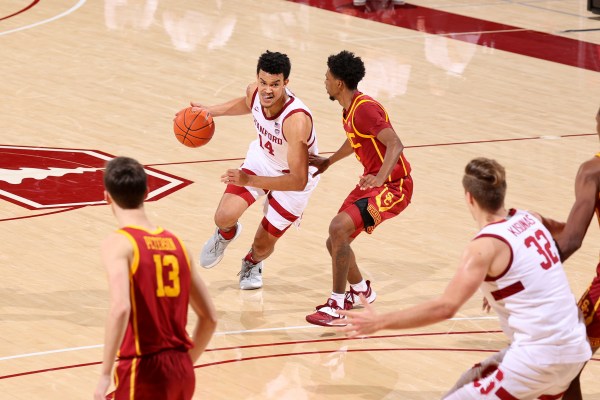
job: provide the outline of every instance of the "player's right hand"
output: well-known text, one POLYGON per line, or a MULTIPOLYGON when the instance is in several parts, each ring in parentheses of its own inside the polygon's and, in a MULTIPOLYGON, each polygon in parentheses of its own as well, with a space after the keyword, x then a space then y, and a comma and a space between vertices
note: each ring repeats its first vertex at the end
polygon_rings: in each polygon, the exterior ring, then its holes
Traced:
POLYGON ((197 102, 193 102, 193 100, 190 104, 192 108, 193 111, 198 111, 205 110, 210 114, 209 108, 197 102))
POLYGON ((190 104, 192 107, 202 108, 200 109, 205 109, 206 107, 201 104, 197 102, 191 101, 190 104))
POLYGON ((328 169, 331 164, 330 159, 326 157, 323 157, 316 155, 309 154, 309 166, 313 166, 317 168, 317 172, 316 170, 311 176, 315 177, 324 172, 328 169))

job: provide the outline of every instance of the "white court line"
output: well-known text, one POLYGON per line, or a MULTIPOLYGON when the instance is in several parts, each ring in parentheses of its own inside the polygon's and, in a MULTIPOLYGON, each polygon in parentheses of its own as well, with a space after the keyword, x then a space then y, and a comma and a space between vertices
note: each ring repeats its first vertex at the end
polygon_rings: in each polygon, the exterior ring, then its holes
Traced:
POLYGON ((54 350, 24 354, 4 357, 0 357, 0 361, 14 359, 31 357, 40 356, 56 353, 68 352, 88 349, 97 348, 102 348, 104 345, 92 345, 90 346, 86 346, 70 348, 54 350))
MULTIPOLYGON (((100 348, 104 347, 103 343, 102 344, 94 345, 77 347, 54 350, 24 354, 2 357, 0 357, 0 361, 39 356, 51 354, 84 350, 100 348)), ((227 331, 217 332, 213 335, 220 336, 236 334, 242 334, 263 332, 282 331, 316 328, 325 328, 317 325, 305 325, 303 326, 296 326, 286 327, 270 328, 247 330, 227 331)), ((470 317, 452 318, 448 321, 479 320, 488 320, 497 319, 497 317, 488 316, 490 317, 470 317)))
POLYGON ((87 0, 79 0, 79 2, 70 9, 60 14, 50 18, 25 26, 6 31, 0 32, 0 36, 1 36, 21 31, 25 30, 41 25, 54 21, 70 14, 79 8, 84 4, 85 4, 87 0))

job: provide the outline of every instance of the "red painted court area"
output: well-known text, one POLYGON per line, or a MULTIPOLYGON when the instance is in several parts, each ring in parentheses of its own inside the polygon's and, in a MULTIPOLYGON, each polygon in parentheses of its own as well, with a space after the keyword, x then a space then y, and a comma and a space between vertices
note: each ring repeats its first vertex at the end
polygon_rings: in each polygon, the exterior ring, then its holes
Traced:
POLYGON ((456 40, 472 42, 472 34, 467 37, 467 33, 476 33, 480 34, 475 44, 494 48, 500 50, 593 71, 600 71, 600 45, 594 44, 556 35, 489 21, 410 4, 395 7, 389 6, 380 9, 374 8, 353 6, 351 1, 327 0, 288 0, 297 3, 305 4, 315 7, 412 30, 438 35, 446 35, 456 40))

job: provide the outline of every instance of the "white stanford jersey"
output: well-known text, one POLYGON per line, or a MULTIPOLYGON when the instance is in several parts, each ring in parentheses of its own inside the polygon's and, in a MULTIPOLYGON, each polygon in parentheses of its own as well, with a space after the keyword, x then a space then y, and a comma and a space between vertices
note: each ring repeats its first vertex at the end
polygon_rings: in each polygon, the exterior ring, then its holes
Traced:
POLYGON ((587 361, 591 355, 589 346, 587 342, 585 328, 561 262, 557 248, 551 235, 539 220, 525 211, 511 209, 507 218, 502 221, 490 224, 483 228, 475 238, 492 237, 504 242, 511 248, 511 258, 504 272, 496 278, 486 277, 481 289, 491 306, 498 314, 503 331, 511 339, 511 347, 521 348, 540 363, 570 363, 587 361))
MULTIPOLYGON (((283 125, 286 118, 291 115, 298 112, 304 113, 312 120, 312 115, 307 106, 290 91, 286 88, 286 93, 290 97, 278 114, 272 117, 267 117, 260 103, 257 88, 252 97, 252 113, 258 137, 250 146, 249 152, 257 153, 261 153, 265 161, 269 163, 273 169, 286 173, 290 171, 287 158, 288 154, 288 144, 283 129, 283 125)), ((313 123, 312 129, 308 141, 307 140, 309 154, 317 155, 318 153, 316 134, 313 123)))

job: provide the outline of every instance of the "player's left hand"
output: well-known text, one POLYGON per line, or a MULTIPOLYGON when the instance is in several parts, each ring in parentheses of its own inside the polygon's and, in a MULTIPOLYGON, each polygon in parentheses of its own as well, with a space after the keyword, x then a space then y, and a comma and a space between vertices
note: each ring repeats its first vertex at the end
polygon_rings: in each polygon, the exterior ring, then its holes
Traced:
POLYGON ((348 325, 338 328, 338 331, 343 332, 348 336, 351 337, 363 336, 374 333, 379 330, 379 316, 361 293, 360 300, 365 310, 361 312, 345 310, 338 310, 338 314, 345 316, 347 319, 340 321, 348 325))
POLYGON ((226 184, 231 184, 239 186, 246 186, 249 180, 249 175, 243 171, 238 169, 228 169, 221 177, 221 181, 226 184))
POLYGON ((94 400, 105 400, 105 397, 111 382, 111 377, 107 375, 102 375, 98 383, 94 393, 94 400))
POLYGON ((381 181, 375 176, 369 174, 369 175, 360 176, 359 178, 359 182, 358 184, 361 190, 365 190, 370 189, 374 187, 379 187, 383 185, 383 181, 379 182, 381 181))

